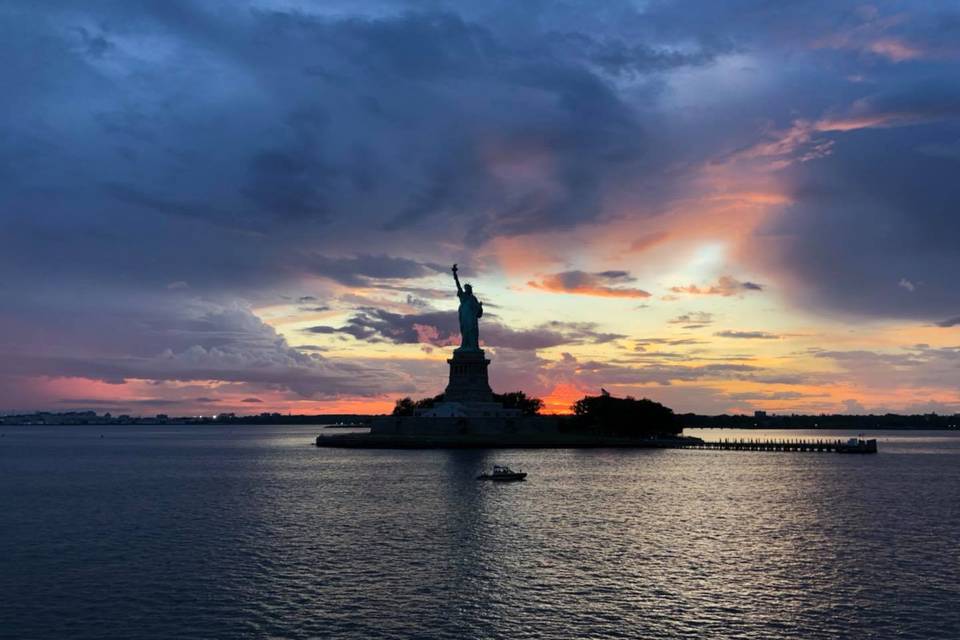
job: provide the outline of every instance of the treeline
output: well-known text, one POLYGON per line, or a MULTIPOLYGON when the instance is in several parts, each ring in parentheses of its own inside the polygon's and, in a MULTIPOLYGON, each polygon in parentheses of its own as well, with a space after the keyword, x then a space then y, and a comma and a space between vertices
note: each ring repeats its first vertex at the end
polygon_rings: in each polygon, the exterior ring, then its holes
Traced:
MULTIPOLYGON (((538 398, 527 396, 522 390, 503 394, 493 394, 494 401, 501 403, 506 408, 519 410, 522 415, 538 415, 543 407, 543 401, 538 398)), ((392 416, 414 416, 416 411, 431 408, 444 400, 444 393, 433 397, 416 400, 407 397, 397 400, 392 412, 392 416)))
MULTIPOLYGON (((649 399, 617 398, 602 390, 601 396, 584 396, 572 406, 573 416, 562 416, 561 431, 568 433, 583 433, 629 437, 643 437, 678 434, 682 432, 682 424, 670 408, 649 399)), ((522 390, 504 394, 494 394, 494 399, 508 408, 520 410, 523 416, 536 416, 543 409, 542 399, 527 396, 522 390)), ((443 401, 444 395, 416 400, 407 397, 397 400, 392 416, 414 416, 418 410, 428 409, 443 401)))
POLYGON ((688 413, 677 416, 685 427, 694 428, 788 429, 795 428, 850 429, 953 429, 960 428, 960 414, 949 415, 929 414, 902 415, 898 414, 866 415, 830 414, 810 415, 716 415, 712 416, 688 413))
POLYGON ((271 425, 302 424, 327 425, 331 424, 352 425, 368 425, 373 416, 365 414, 319 414, 307 415, 271 413, 267 414, 247 415, 219 414, 214 418, 199 418, 200 423, 229 424, 254 424, 271 425))
POLYGON ((221 413, 211 416, 169 416, 165 414, 149 416, 113 415, 109 413, 100 415, 92 411, 79 411, 77 412, 38 412, 27 414, 13 414, 0 417, 0 425, 205 425, 209 424, 264 425, 286 425, 293 424, 316 425, 342 424, 357 425, 368 424, 373 416, 360 414, 336 414, 296 415, 276 413, 264 413, 253 415, 239 415, 232 413, 221 413))

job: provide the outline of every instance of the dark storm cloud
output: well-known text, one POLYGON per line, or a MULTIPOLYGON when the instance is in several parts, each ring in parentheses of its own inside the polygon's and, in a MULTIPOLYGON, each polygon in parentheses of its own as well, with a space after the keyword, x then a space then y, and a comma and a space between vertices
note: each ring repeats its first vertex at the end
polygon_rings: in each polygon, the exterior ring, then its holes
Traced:
POLYGON ((960 33, 960 21, 956 7, 936 0, 921 0, 906 2, 895 0, 866 3, 838 3, 827 0, 816 0, 800 3, 779 3, 766 0, 735 0, 728 2, 653 2, 643 14, 647 30, 663 38, 691 38, 706 46, 742 51, 783 48, 793 51, 806 49, 832 56, 831 62, 854 62, 871 66, 914 59, 942 59, 958 55, 957 37, 960 33), (893 45, 900 45, 906 55, 899 56, 893 45))
POLYGON ((410 259, 381 255, 361 255, 348 258, 334 258, 318 255, 306 257, 304 262, 309 272, 326 277, 348 286, 361 286, 369 284, 371 280, 396 280, 420 278, 439 272, 445 272, 446 268, 435 265, 428 265, 410 259))
POLYGON ((693 382, 709 380, 752 380, 766 370, 760 367, 739 363, 723 363, 686 366, 672 363, 650 362, 639 367, 604 361, 579 360, 570 354, 565 354, 562 359, 546 366, 547 373, 553 379, 572 383, 579 387, 596 388, 603 386, 613 386, 626 387, 649 384, 670 385, 676 382, 693 382))
POLYGON ((62 327, 62 335, 53 336, 42 326, 38 332, 50 338, 43 349, 34 349, 15 344, 4 344, 4 370, 18 375, 89 378, 119 385, 129 380, 180 381, 199 381, 214 380, 245 383, 290 391, 302 397, 331 398, 346 394, 365 396, 376 395, 389 388, 402 389, 410 384, 390 363, 375 365, 302 353, 246 308, 236 305, 222 306, 197 302, 192 308, 179 310, 179 315, 151 316, 148 312, 115 320, 116 332, 111 325, 92 332, 85 322, 72 322, 62 327), (100 342, 98 355, 77 355, 75 344, 93 345, 98 336, 100 342), (124 330, 123 326, 131 323, 135 328, 124 330), (80 331, 91 331, 89 336, 80 331))
MULTIPOLYGON (((797 117, 779 109, 781 102, 806 118, 822 154, 806 154, 798 148, 789 167, 780 173, 794 202, 765 231, 785 245, 772 256, 798 286, 790 292, 806 304, 856 315, 911 318, 938 321, 958 314, 960 291, 952 282, 960 264, 960 255, 949 243, 960 231, 956 210, 958 182, 952 179, 960 168, 960 91, 955 81, 960 53, 960 10, 940 2, 876 3, 840 8, 834 3, 783 4, 744 0, 733 3, 699 3, 695 12, 685 3, 654 3, 646 13, 651 29, 665 36, 692 36, 702 42, 725 40, 744 52, 772 54, 783 46, 796 53, 806 50, 814 63, 827 65, 812 76, 787 62, 777 72, 796 86, 818 86, 818 90, 804 95, 785 84, 763 105, 768 114, 786 124, 797 117), (896 285, 903 280, 920 284, 912 290, 896 285)), ((757 242, 769 241, 766 232, 757 242)))
POLYGON ((955 388, 960 384, 960 347, 931 348, 926 345, 917 345, 893 351, 852 350, 848 351, 831 350, 817 353, 815 357, 827 359, 833 362, 841 371, 838 377, 860 387, 892 388, 915 387, 937 388, 946 385, 955 388), (896 372, 896 379, 890 379, 889 372, 896 372))
POLYGON ((103 191, 123 203, 170 215, 197 219, 214 224, 230 225, 231 216, 205 204, 193 202, 181 202, 169 200, 143 192, 126 185, 105 182, 102 186, 103 191))
MULTIPOLYGON (((629 174, 636 185, 655 185, 656 160, 649 156, 641 116, 615 85, 615 77, 655 74, 674 68, 709 63, 715 52, 702 47, 682 52, 665 45, 642 43, 608 19, 606 32, 583 29, 567 13, 501 4, 475 15, 467 4, 411 13, 405 3, 387 4, 379 12, 331 14, 289 11, 265 1, 214 9, 203 2, 111 2, 83 7, 57 2, 2 8, 3 84, 21 88, 0 109, 5 135, 0 151, 3 208, 31 220, 4 228, 5 237, 36 252, 57 251, 65 222, 86 240, 82 251, 60 251, 62 275, 137 285, 154 280, 161 258, 176 253, 175 274, 165 278, 218 289, 262 287, 291 276, 300 266, 295 257, 306 251, 384 251, 409 234, 451 237, 451 222, 474 238, 567 226, 601 216, 600 196, 629 174), (542 158, 544 170, 531 180, 514 180, 510 167, 542 158), (136 253, 116 248, 134 241, 136 253)), ((340 265, 333 274, 343 282, 352 278, 340 265)), ((25 277, 40 278, 21 265, 25 277)))
MULTIPOLYGON (((435 346, 446 346, 456 344, 459 340, 459 320, 455 311, 435 311, 416 314, 401 314, 373 308, 363 310, 349 319, 342 327, 317 326, 304 329, 309 333, 327 334, 340 333, 352 336, 358 340, 399 344, 429 344, 435 346)), ((570 322, 552 321, 527 330, 514 329, 493 318, 489 319, 485 317, 482 338, 485 345, 510 349, 532 351, 565 345, 591 343, 596 344, 610 342, 626 337, 620 334, 598 331, 595 324, 570 322)))
POLYGON ((924 147, 947 139, 960 140, 960 119, 954 118, 934 123, 858 130, 837 135, 831 155, 795 166, 788 173, 793 185, 794 202, 763 232, 781 237, 780 251, 771 257, 803 283, 799 294, 812 303, 856 314, 940 321, 960 310, 960 294, 955 275, 960 272, 960 257, 955 240, 960 234, 956 205, 960 198, 960 183, 954 178, 960 170, 960 159, 928 154, 924 147))
MULTIPOLYGON (((4 209, 30 218, 3 228, 15 251, 7 255, 23 283, 46 276, 15 247, 61 255, 58 276, 135 284, 186 281, 193 287, 249 291, 279 282, 309 265, 297 258, 306 252, 353 251, 388 255, 398 237, 467 234, 477 238, 575 225, 602 216, 601 195, 625 188, 652 209, 685 181, 670 163, 698 163, 734 142, 761 114, 755 101, 721 128, 707 114, 668 144, 656 136, 673 114, 657 112, 664 72, 708 66, 731 52, 776 55, 780 45, 853 55, 880 37, 902 39, 931 61, 921 82, 890 65, 870 69, 891 79, 884 91, 866 95, 849 82, 813 78, 808 67, 780 65, 796 89, 775 98, 816 116, 857 109, 928 121, 953 115, 957 97, 943 86, 944 52, 959 21, 948 10, 914 4, 911 19, 893 22, 857 9, 837 20, 828 3, 797 7, 745 0, 737 3, 655 3, 642 8, 618 1, 599 13, 588 2, 538 6, 494 2, 482 11, 467 3, 440 3, 431 11, 408 11, 418 5, 387 2, 374 13, 289 11, 268 2, 234 4, 226 8, 173 0, 164 3, 114 2, 83 7, 54 2, 4 8, 4 84, 22 88, 0 108, 6 136, 0 149, 4 209), (512 178, 512 166, 542 167, 525 181, 512 178), (162 259, 175 253, 178 258, 166 274, 158 273, 162 259), (84 244, 62 241, 67 223, 84 244), (801 85, 816 81, 815 95, 801 85)), ((927 157, 950 163, 941 132, 926 142, 927 157)), ((369 276, 321 263, 341 283, 369 276)))
POLYGON ((339 331, 336 327, 321 325, 314 326, 304 329, 305 332, 319 334, 331 334, 336 333, 339 331))
MULTIPOLYGON (((840 6, 833 2, 775 3, 763 0, 634 3, 625 1, 544 3, 382 2, 372 5, 279 2, 119 1, 80 3, 53 0, 0 6, 0 81, 10 89, 0 103, 0 338, 2 371, 95 377, 112 382, 138 376, 177 380, 207 375, 331 396, 404 384, 395 371, 350 370, 334 359, 309 359, 231 308, 232 300, 276 301, 276 290, 298 291, 304 277, 320 277, 350 287, 376 284, 428 300, 447 293, 405 286, 435 269, 427 260, 465 260, 490 237, 573 227, 619 215, 640 218, 668 210, 676 198, 689 198, 702 166, 736 161, 763 141, 764 132, 797 129, 799 142, 781 146, 770 173, 792 199, 743 253, 782 270, 792 301, 872 318, 904 317, 951 326, 960 311, 960 253, 956 252, 960 98, 956 82, 960 23, 956 8, 937 1, 840 6)), ((521 349, 615 337, 566 325, 514 331, 492 324, 489 340, 521 349)), ((644 297, 625 272, 548 273, 541 285, 644 297)), ((361 339, 410 340, 410 323, 362 310, 345 328, 361 339)), ((437 343, 455 334, 449 319, 431 318, 416 339, 437 343)), ((683 314, 673 323, 697 329, 713 321, 709 314, 683 314)), ((636 251, 658 240, 637 230, 636 251)), ((759 291, 762 286, 745 280, 738 291, 759 291)))

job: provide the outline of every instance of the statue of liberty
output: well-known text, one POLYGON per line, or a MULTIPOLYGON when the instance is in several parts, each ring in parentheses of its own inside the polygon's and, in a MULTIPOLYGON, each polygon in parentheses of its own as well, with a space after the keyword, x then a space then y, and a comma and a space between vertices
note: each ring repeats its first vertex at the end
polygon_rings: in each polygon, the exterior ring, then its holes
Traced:
POLYGON ((458 312, 461 337, 461 346, 455 351, 480 351, 479 342, 479 331, 478 320, 483 314, 483 307, 481 302, 474 296, 471 284, 467 284, 462 287, 458 277, 458 267, 455 263, 451 269, 457 286, 457 293, 460 303, 458 312))

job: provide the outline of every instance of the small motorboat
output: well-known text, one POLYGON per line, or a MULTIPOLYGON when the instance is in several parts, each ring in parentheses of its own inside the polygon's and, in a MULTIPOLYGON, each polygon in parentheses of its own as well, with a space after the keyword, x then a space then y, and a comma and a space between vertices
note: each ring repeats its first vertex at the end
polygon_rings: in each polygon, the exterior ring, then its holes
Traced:
POLYGON ((512 471, 509 467, 502 465, 494 465, 492 473, 483 473, 476 478, 479 480, 506 481, 521 481, 526 478, 527 473, 520 471, 512 471))

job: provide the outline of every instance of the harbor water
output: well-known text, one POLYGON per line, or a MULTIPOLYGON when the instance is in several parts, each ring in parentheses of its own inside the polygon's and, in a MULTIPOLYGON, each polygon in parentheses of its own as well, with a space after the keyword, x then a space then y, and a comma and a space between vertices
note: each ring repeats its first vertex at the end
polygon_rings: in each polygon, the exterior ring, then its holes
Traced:
MULTIPOLYGON (((0 639, 243 638, 955 638, 960 636, 960 432, 876 431, 881 453, 867 456, 688 450, 591 450, 411 451, 323 449, 311 446, 319 426, 5 426, 0 441, 0 639), (478 483, 476 476, 496 463, 529 472, 526 482, 478 483)), ((688 430, 705 439, 748 437, 850 437, 854 432, 688 430)))

